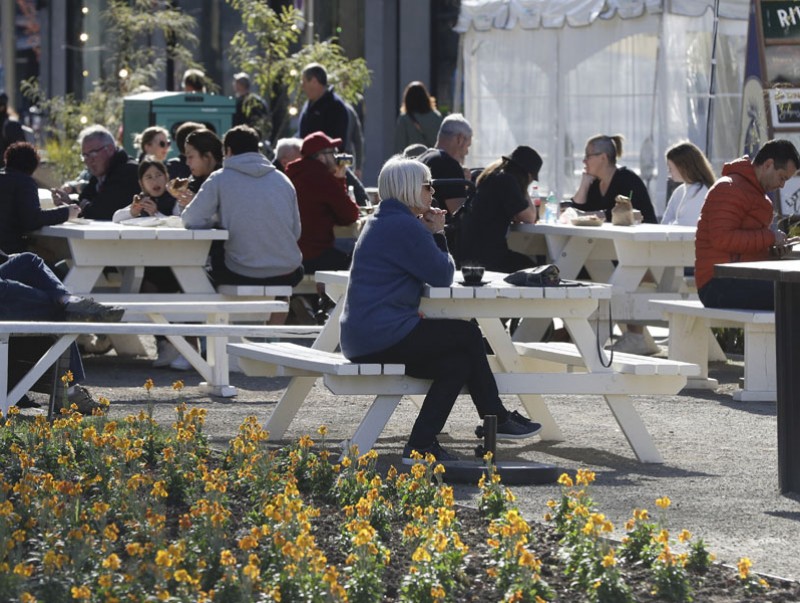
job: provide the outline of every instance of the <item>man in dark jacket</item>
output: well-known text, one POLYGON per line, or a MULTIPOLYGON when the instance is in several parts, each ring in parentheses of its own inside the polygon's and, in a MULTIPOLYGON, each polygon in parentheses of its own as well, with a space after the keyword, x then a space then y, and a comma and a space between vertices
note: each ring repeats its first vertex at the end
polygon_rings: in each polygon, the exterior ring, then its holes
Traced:
POLYGON ((327 72, 321 64, 312 63, 303 68, 301 85, 304 93, 308 99, 301 112, 299 122, 299 131, 300 137, 304 138, 313 133, 319 131, 323 132, 331 138, 340 138, 343 142, 341 149, 347 148, 348 142, 348 112, 344 101, 328 85, 327 72))
MULTIPOLYGON (((79 133, 79 140, 83 161, 91 177, 79 195, 79 204, 82 209, 82 217, 99 220, 111 220, 115 211, 130 204, 134 195, 140 191, 136 162, 130 158, 123 149, 117 148, 113 137, 107 129, 98 125, 85 128, 79 133)), ((63 188, 54 193, 55 203, 68 203, 68 193, 75 192, 63 188)))

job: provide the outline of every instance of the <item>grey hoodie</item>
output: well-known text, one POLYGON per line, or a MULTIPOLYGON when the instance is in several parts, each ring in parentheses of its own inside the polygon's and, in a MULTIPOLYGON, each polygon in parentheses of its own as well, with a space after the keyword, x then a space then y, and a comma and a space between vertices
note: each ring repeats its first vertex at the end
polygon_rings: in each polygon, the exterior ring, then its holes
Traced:
POLYGON ((234 273, 253 278, 265 278, 284 275, 295 271, 302 264, 302 256, 297 243, 301 232, 300 218, 295 190, 289 179, 279 171, 260 153, 250 152, 225 158, 222 169, 212 172, 182 214, 183 225, 188 229, 204 229, 220 227, 229 231, 229 237, 225 244, 225 264, 234 273))

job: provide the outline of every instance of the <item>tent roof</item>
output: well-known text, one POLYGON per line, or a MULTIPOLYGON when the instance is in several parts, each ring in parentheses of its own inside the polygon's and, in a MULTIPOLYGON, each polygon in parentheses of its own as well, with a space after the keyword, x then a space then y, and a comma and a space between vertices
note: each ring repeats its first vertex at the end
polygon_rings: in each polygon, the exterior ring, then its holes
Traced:
MULTIPOLYGON (((492 29, 512 29, 518 25, 524 29, 573 27, 588 26, 598 19, 609 19, 618 16, 624 19, 640 17, 646 13, 657 14, 667 11, 672 13, 690 16, 699 16, 714 7, 715 0, 462 0, 459 18, 454 30, 461 33, 466 32, 471 27, 479 31, 492 29)), ((747 21, 749 14, 750 0, 719 0, 719 17, 747 21)))

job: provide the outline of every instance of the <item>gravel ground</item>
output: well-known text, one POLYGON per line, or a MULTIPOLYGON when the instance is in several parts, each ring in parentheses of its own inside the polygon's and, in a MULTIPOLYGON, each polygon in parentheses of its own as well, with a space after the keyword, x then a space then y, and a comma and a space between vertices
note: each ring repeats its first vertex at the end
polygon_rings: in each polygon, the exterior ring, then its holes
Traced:
MULTIPOLYGON (((654 499, 667 495, 674 502, 668 513, 669 528, 675 532, 685 528, 704 538, 721 563, 733 564, 743 555, 751 558, 755 572, 800 580, 800 497, 779 495, 777 482, 776 403, 735 403, 730 396, 743 372, 740 362, 711 364, 711 376, 721 381, 717 392, 687 391, 675 396, 641 396, 634 401, 666 462, 660 465, 638 463, 601 397, 550 396, 545 399, 568 440, 557 443, 542 442, 503 444, 498 450, 498 460, 530 460, 554 465, 570 472, 584 466, 596 472, 597 480, 591 491, 601 510, 620 528, 636 507, 655 510, 654 499)), ((246 416, 254 415, 266 421, 289 380, 282 378, 251 378, 235 372, 230 379, 238 389, 238 396, 226 399, 206 396, 199 388, 199 374, 152 368, 150 358, 118 358, 112 354, 104 356, 91 356, 86 359, 89 389, 111 400, 110 416, 122 417, 146 408, 149 397, 142 384, 150 377, 156 386, 149 394, 155 404, 155 418, 166 423, 174 420, 174 406, 181 401, 209 409, 206 430, 212 444, 223 448, 246 416), (181 378, 187 386, 179 393, 170 384, 181 378)), ((328 426, 332 443, 350 436, 371 400, 366 397, 334 397, 319 382, 286 435, 286 439, 314 433, 321 423, 328 426)), ((447 447, 468 457, 478 442, 472 433, 478 419, 469 399, 463 396, 457 403, 441 441, 447 447)), ((411 401, 404 399, 376 446, 384 464, 399 463, 399 455, 417 409, 411 401)), ((558 484, 533 486, 513 485, 521 509, 528 520, 540 520, 546 509, 546 501, 559 495, 558 484)), ((464 504, 474 505, 477 489, 470 485, 457 485, 456 496, 464 504)), ((520 408, 516 399, 507 400, 508 408, 520 408)), ((35 394, 35 399, 44 402, 46 396, 35 394)))

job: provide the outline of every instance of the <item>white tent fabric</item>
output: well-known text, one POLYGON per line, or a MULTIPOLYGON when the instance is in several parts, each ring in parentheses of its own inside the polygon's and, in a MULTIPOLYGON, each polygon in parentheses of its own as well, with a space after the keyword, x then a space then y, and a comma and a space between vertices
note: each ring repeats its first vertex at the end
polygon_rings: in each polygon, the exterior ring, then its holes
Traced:
POLYGON ((749 0, 720 0, 714 93, 710 91, 715 0, 589 0, 462 0, 457 30, 461 32, 464 81, 464 113, 476 132, 467 162, 471 166, 485 165, 523 143, 535 147, 546 161, 539 178, 543 188, 567 198, 576 190, 581 171, 585 140, 595 134, 624 134, 626 142, 621 163, 635 170, 646 180, 658 215, 664 212, 667 188, 663 154, 672 143, 689 139, 703 149, 711 148, 710 158, 718 173, 722 163, 738 155, 742 81, 744 70, 749 0), (713 101, 713 140, 706 142, 709 107, 713 101))

